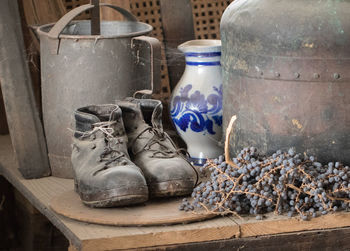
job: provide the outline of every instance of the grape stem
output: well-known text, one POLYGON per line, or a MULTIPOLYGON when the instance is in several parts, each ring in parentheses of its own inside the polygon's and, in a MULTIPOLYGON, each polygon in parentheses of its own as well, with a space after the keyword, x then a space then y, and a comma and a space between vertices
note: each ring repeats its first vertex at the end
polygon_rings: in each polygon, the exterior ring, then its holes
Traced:
POLYGON ((231 117, 229 124, 226 130, 225 144, 224 148, 225 154, 225 159, 227 163, 233 167, 239 168, 235 163, 234 164, 230 157, 229 146, 230 137, 231 135, 234 123, 238 117, 235 115, 231 117))

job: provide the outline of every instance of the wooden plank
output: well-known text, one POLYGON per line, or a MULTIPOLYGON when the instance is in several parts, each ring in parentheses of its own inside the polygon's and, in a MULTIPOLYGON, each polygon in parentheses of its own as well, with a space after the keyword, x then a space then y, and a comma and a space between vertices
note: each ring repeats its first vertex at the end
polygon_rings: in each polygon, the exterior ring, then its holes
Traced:
MULTIPOLYGON (((125 229, 125 235, 120 234, 118 238, 102 237, 98 239, 91 239, 90 234, 88 239, 83 239, 82 245, 82 249, 87 251, 100 250, 123 249, 151 247, 161 245, 178 244, 225 239, 235 238, 238 233, 238 227, 227 221, 226 217, 221 219, 215 219, 200 223, 195 223, 183 225, 179 225, 160 227, 125 229), (142 234, 134 234, 138 232, 142 230, 142 234)), ((102 235, 108 236, 105 231, 101 231, 102 235)))
POLYGON ((41 201, 43 200, 42 196, 48 200, 50 200, 50 194, 46 193, 48 187, 53 189, 54 191, 56 188, 58 193, 63 190, 65 192, 64 187, 72 185, 72 180, 60 179, 58 183, 49 181, 53 178, 49 177, 38 180, 26 180, 22 177, 17 169, 18 165, 15 160, 15 156, 11 142, 11 138, 7 135, 8 136, 0 136, 0 175, 4 176, 25 198, 27 198, 30 203, 50 220, 70 241, 76 245, 80 243, 76 236, 68 229, 65 229, 63 224, 60 221, 56 214, 54 214, 48 209, 48 205, 43 204, 41 201), (40 198, 36 198, 33 194, 27 187, 23 185, 23 182, 28 182, 30 187, 30 185, 35 186, 37 190, 42 190, 41 194, 43 193, 45 194, 40 196, 40 198), (39 185, 35 185, 38 183, 44 186, 39 185))
POLYGON ((73 188, 73 180, 53 177, 48 177, 35 180, 26 180, 21 177, 16 169, 16 165, 11 147, 9 136, 0 136, 0 174, 4 175, 29 201, 57 227, 76 248, 86 250, 108 250, 117 249, 140 248, 161 245, 167 245, 206 241, 233 238, 239 234, 239 229, 236 223, 227 217, 222 217, 202 222, 194 223, 183 225, 144 227, 118 227, 98 225, 78 222, 56 214, 48 207, 51 199, 73 188))
POLYGON ((263 220, 256 220, 254 216, 246 216, 240 219, 240 218, 234 216, 230 217, 240 226, 240 237, 247 237, 267 235, 287 233, 294 232, 306 231, 318 229, 327 229, 343 227, 350 227, 350 212, 341 211, 343 212, 332 213, 322 216, 310 219, 311 220, 304 221, 297 217, 290 218, 284 215, 275 215, 272 213, 265 215, 266 218, 263 220))
POLYGON ((40 55, 39 42, 31 27, 27 24, 23 7, 23 1, 18 1, 19 5, 19 9, 21 20, 23 36, 25 47, 25 54, 28 64, 31 75, 32 82, 32 86, 35 99, 37 108, 39 112, 40 117, 42 117, 41 104, 41 83, 40 60, 40 55))
POLYGON ((319 217, 309 221, 301 221, 295 217, 291 219, 285 216, 270 215, 264 220, 258 221, 253 217, 245 217, 241 219, 234 217, 225 217, 197 223, 182 225, 151 227, 116 227, 82 223, 59 216, 50 210, 48 206, 52 198, 73 188, 73 180, 52 177, 48 177, 36 180, 26 180, 21 177, 16 169, 9 136, 0 136, 0 173, 19 189, 21 193, 61 230, 73 245, 69 249, 98 250, 123 249, 152 247, 157 246, 172 249, 177 248, 181 245, 181 250, 188 250, 217 249, 245 248, 249 250, 293 250, 299 250, 303 249, 316 250, 323 247, 333 247, 334 243, 339 243, 340 250, 349 248, 350 227, 346 230, 334 230, 335 228, 346 227, 350 226, 350 213, 342 212, 319 217), (331 233, 335 231, 343 238, 341 242, 331 233), (323 233, 330 241, 323 239, 319 233, 323 233), (308 230, 315 231, 310 233, 299 232, 308 230), (293 234, 281 234, 279 233, 294 232, 293 234), (278 236, 271 236, 271 234, 279 234, 278 236), (301 245, 294 244, 295 240, 301 245), (217 241, 210 243, 207 241, 217 241), (324 229, 333 229, 328 231, 324 229), (242 237, 237 239, 233 237, 242 237), (315 243, 311 240, 315 239, 315 243))
POLYGON ((190 0, 160 0, 162 22, 163 24, 164 38, 164 42, 166 50, 166 56, 168 64, 168 68, 170 83, 170 87, 172 91, 180 79, 184 70, 185 66, 185 62, 184 57, 181 52, 177 50, 177 46, 186 41, 195 39, 193 27, 193 22, 191 2, 190 0))
POLYGON ((73 245, 71 245, 68 247, 68 251, 78 251, 78 249, 73 245))
POLYGON ((43 129, 35 102, 29 70, 24 53, 24 45, 18 8, 17 1, 11 1, 1 0, 0 17, 0 34, 3 34, 0 40, 0 71, 1 87, 3 95, 9 128, 20 172, 26 178, 36 178, 50 175, 50 171, 43 129))
POLYGON ((15 207, 13 189, 11 185, 7 180, 0 176, 0 234, 0 250, 13 250, 18 247, 18 240, 16 240, 16 227, 14 223, 15 217, 15 207))
MULTIPOLYGON (((188 251, 219 250, 259 251, 299 251, 303 250, 314 251, 326 250, 333 251, 333 250, 340 251, 350 250, 350 228, 342 228, 338 229, 311 231, 294 233, 255 237, 234 239, 208 242, 194 243, 185 244, 180 246, 174 245, 162 246, 158 246, 157 250, 188 251)), ((147 248, 143 251, 154 250, 154 248, 147 248)))
MULTIPOLYGON (((16 206, 15 210, 17 219, 15 221, 17 226, 19 226, 16 232, 17 234, 17 240, 19 240, 21 244, 21 247, 27 251, 45 250, 46 251, 62 250, 66 250, 68 246, 68 241, 57 228, 54 227, 49 220, 34 208, 25 198, 16 197, 16 206)), ((17 192, 16 196, 19 196, 19 193, 17 192)))
POLYGON ((104 225, 127 226, 144 226, 165 225, 169 225, 202 221, 206 219, 214 218, 215 214, 208 214, 204 211, 195 213, 189 213, 178 209, 179 205, 181 204, 182 198, 173 198, 147 201, 146 203, 130 207, 102 208, 97 209, 88 207, 81 202, 78 194, 72 189, 53 198, 50 203, 50 207, 54 212, 72 219, 84 222, 104 225), (65 200, 65 204, 61 202, 65 200))
MULTIPOLYGON (((38 26, 51 23, 55 23, 57 21, 66 13, 66 9, 64 5, 62 0, 52 0, 48 1, 36 0, 19 0, 20 5, 23 10, 24 15, 26 22, 29 26, 38 26)), ((39 41, 36 35, 32 32, 31 34, 32 38, 31 40, 37 50, 40 51, 39 41)))
MULTIPOLYGON (((101 19, 104 20, 123 20, 123 16, 118 12, 112 9, 104 7, 105 8, 101 8, 101 19)), ((102 2, 114 5, 125 9, 129 11, 130 11, 130 0, 105 0, 102 2)))
POLYGON ((28 25, 41 25, 55 22, 61 18, 66 12, 66 9, 64 5, 62 0, 52 0, 48 1, 36 0, 21 0, 23 5, 25 16, 26 22, 27 20, 28 25))
POLYGON ((8 134, 8 128, 6 116, 5 110, 4 103, 1 90, 1 83, 0 86, 0 135, 8 134))
POLYGON ((18 190, 14 189, 14 199, 16 203, 16 207, 20 207, 21 208, 29 214, 34 215, 42 214, 36 209, 36 208, 32 206, 32 205, 18 190))

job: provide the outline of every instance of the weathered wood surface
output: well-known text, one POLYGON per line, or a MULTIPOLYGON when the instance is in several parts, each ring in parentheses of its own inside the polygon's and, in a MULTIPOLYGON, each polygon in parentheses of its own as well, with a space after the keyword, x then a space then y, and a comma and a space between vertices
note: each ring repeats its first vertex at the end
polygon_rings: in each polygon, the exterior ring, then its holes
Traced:
POLYGON ((6 116, 4 104, 1 89, 1 83, 0 86, 0 135, 4 134, 8 134, 8 128, 6 116))
POLYGON ((297 218, 289 218, 285 216, 277 216, 269 215, 264 221, 258 221, 251 217, 240 219, 236 217, 222 217, 202 222, 180 225, 152 227, 116 227, 82 223, 57 215, 48 207, 52 198, 72 189, 73 185, 73 180, 48 177, 36 180, 26 180, 21 177, 16 169, 16 165, 10 144, 9 136, 0 136, 0 174, 4 175, 25 197, 55 225, 62 231, 72 244, 71 250, 77 249, 90 250, 103 250, 157 247, 167 249, 178 249, 181 245, 181 250, 198 249, 232 249, 261 250, 272 250, 300 250, 304 248, 308 250, 316 250, 324 245, 325 249, 332 250, 331 247, 337 247, 339 251, 349 249, 350 223, 350 213, 342 212, 319 217, 310 221, 301 221, 297 218), (337 239, 332 231, 336 231, 342 239, 337 239), (334 230, 334 228, 348 227, 344 230, 334 230), (292 244, 297 240, 301 244, 292 244), (328 237, 328 240, 320 236, 328 237), (299 231, 310 231, 305 233, 299 231), (333 229, 328 231, 325 229, 333 229))
MULTIPOLYGON (((19 0, 20 6, 23 10, 24 15, 26 23, 30 26, 38 26, 50 23, 53 23, 60 19, 66 12, 66 9, 64 5, 62 0, 51 0, 47 1, 39 0, 19 0)), ((40 52, 40 48, 39 41, 36 36, 33 32, 31 32, 33 45, 40 52)))
POLYGON ((160 249, 197 250, 237 250, 326 250, 349 250, 350 242, 350 213, 342 212, 319 217, 309 221, 301 221, 297 218, 289 218, 285 216, 268 215, 264 221, 258 221, 253 217, 245 217, 241 219, 234 217, 222 217, 202 222, 180 225, 152 227, 116 227, 82 223, 57 215, 48 207, 52 198, 72 189, 73 185, 73 180, 48 177, 36 180, 26 180, 21 177, 16 169, 16 165, 8 136, 0 136, 0 174, 5 176, 25 197, 55 225, 57 226, 72 244, 70 250, 108 250, 156 247, 160 249))
POLYGON ((15 217, 14 211, 15 207, 13 190, 11 185, 4 178, 0 176, 0 250, 9 250, 19 246, 16 240, 16 227, 13 221, 15 217))
POLYGON ((15 209, 16 219, 12 220, 12 224, 16 224, 17 228, 16 235, 17 243, 20 244, 22 249, 28 251, 35 251, 39 250, 52 251, 56 251, 67 250, 69 243, 68 241, 57 228, 54 227, 49 220, 33 207, 22 194, 15 190, 15 201, 16 205, 15 209))
MULTIPOLYGON (((340 229, 322 230, 312 231, 293 233, 274 235, 255 237, 233 239, 198 243, 190 243, 179 246, 178 245, 158 246, 156 250, 186 251, 202 251, 206 250, 214 251, 218 250, 222 251, 226 250, 231 251, 231 250, 244 251, 305 251, 346 251, 350 250, 350 228, 338 228, 340 229)), ((154 250, 154 248, 147 248, 143 251, 154 250)))
MULTIPOLYGON (((101 19, 104 20, 123 20, 123 16, 118 12, 112 9, 108 8, 101 8, 101 19)), ((125 9, 129 11, 130 11, 130 0, 104 0, 100 2, 111 4, 125 9)))
POLYGON ((41 119, 42 116, 41 105, 41 83, 40 60, 40 55, 39 42, 37 37, 32 29, 28 24, 25 17, 25 12, 22 0, 18 0, 18 4, 21 20, 23 36, 25 46, 25 50, 24 54, 26 57, 30 72, 32 81, 32 86, 35 99, 37 108, 41 119))
POLYGON ((8 123, 13 145, 16 153, 16 157, 21 174, 26 178, 37 178, 50 175, 50 170, 48 160, 45 140, 42 126, 37 108, 35 104, 30 75, 24 52, 24 45, 17 1, 0 0, 0 73, 1 87, 6 110, 8 123))
POLYGON ((61 18, 66 12, 66 9, 64 5, 62 0, 52 0, 48 1, 36 0, 20 0, 23 4, 24 11, 26 20, 29 25, 41 25, 55 22, 61 18))
POLYGON ((256 220, 254 216, 247 216, 242 219, 240 219, 234 216, 230 217, 240 226, 240 237, 247 237, 278 234, 293 232, 310 231, 308 230, 323 229, 350 227, 350 212, 341 211, 343 212, 331 213, 323 216, 317 217, 311 220, 307 221, 303 221, 297 217, 290 218, 282 215, 268 214, 264 220, 256 220))
POLYGON ((50 202, 50 208, 55 212, 66 217, 84 222, 106 225, 125 226, 142 226, 169 225, 202 221, 208 219, 215 217, 215 215, 205 214, 204 209, 202 215, 200 212, 194 213, 189 213, 178 209, 179 205, 181 204, 182 198, 155 200, 149 201, 143 204, 130 207, 112 208, 102 208, 98 209, 85 206, 81 201, 77 193, 73 189, 53 198, 50 202), (65 204, 61 202, 65 200, 65 204))
POLYGON ((77 249, 90 250, 96 251, 101 250, 140 248, 162 245, 168 245, 207 241, 233 238, 239 234, 239 229, 236 223, 227 217, 222 217, 202 222, 194 223, 183 225, 181 224, 169 226, 139 227, 118 227, 98 225, 78 222, 58 215, 49 208, 49 204, 52 198, 72 189, 73 187, 73 180, 53 177, 48 177, 35 180, 26 180, 21 177, 16 168, 10 140, 8 136, 0 136, 0 174, 4 176, 42 213, 56 226, 77 249))
POLYGON ((166 51, 166 56, 168 64, 168 68, 170 84, 172 91, 180 79, 183 73, 185 66, 185 62, 183 54, 177 49, 178 45, 189 40, 195 39, 195 36, 193 28, 193 20, 191 2, 190 0, 160 0, 162 22, 163 26, 164 36, 164 40, 166 51))

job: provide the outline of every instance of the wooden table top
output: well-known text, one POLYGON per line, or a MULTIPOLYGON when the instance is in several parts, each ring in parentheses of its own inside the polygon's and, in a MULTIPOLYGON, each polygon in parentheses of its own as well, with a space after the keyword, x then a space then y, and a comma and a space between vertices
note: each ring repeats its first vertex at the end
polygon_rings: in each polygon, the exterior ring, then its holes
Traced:
POLYGON ((201 242, 258 236, 271 235, 294 232, 337 228, 350 226, 350 213, 344 212, 336 213, 323 216, 307 221, 302 221, 297 217, 290 218, 286 216, 268 214, 264 220, 257 220, 253 217, 248 216, 241 218, 234 216, 219 217, 201 222, 168 226, 136 227, 120 227, 91 224, 80 222, 58 215, 50 209, 49 204, 52 198, 72 189, 74 180, 52 177, 30 180, 25 180, 17 170, 17 165, 9 136, 0 136, 0 174, 4 177, 29 200, 31 204, 35 207, 51 221, 66 237, 70 242, 73 248, 80 250, 108 250, 141 248, 201 242))

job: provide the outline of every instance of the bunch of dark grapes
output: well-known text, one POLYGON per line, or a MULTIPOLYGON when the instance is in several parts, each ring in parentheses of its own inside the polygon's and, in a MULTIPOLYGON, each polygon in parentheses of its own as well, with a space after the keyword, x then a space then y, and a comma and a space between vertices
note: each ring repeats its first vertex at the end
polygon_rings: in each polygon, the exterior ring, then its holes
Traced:
POLYGON ((262 214, 273 211, 278 214, 286 213, 291 217, 297 213, 304 220, 317 215, 339 210, 348 210, 350 201, 350 168, 338 162, 331 162, 326 165, 317 162, 315 157, 296 153, 292 147, 286 153, 279 150, 270 156, 259 155, 256 148, 252 147, 243 149, 232 161, 225 161, 223 156, 207 162, 200 171, 210 170, 210 180, 201 183, 193 190, 191 202, 185 200, 180 206, 179 210, 186 210, 205 209, 208 213, 225 214, 231 213, 256 215, 256 219, 262 219, 262 214))

